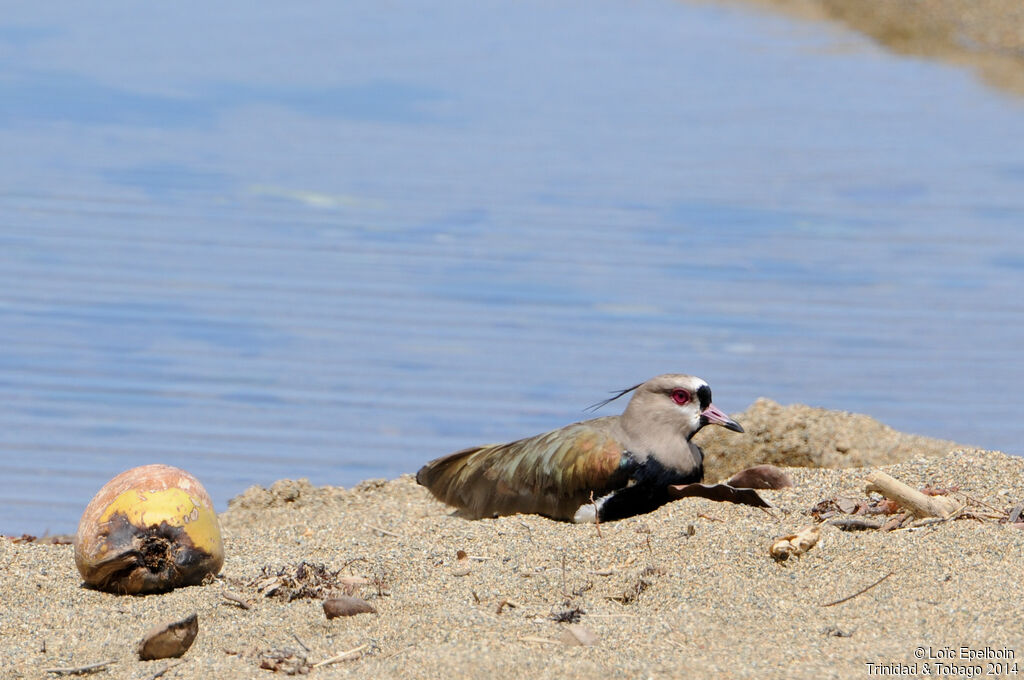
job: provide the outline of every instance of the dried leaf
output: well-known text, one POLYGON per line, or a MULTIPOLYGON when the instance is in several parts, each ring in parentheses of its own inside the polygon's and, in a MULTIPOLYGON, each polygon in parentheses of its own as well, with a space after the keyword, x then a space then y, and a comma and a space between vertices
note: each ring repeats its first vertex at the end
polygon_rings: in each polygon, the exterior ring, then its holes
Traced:
POLYGON ((572 646, 591 646, 597 643, 599 638, 591 629, 581 624, 573 623, 566 626, 558 638, 565 644, 572 646))
POLYGON ((891 515, 901 511, 901 506, 894 500, 883 498, 877 502, 869 512, 873 514, 884 514, 891 515))
POLYGON ((835 499, 835 504, 839 511, 848 514, 853 514, 858 510, 859 502, 854 499, 846 497, 839 497, 835 499))
POLYGON ((322 606, 327 619, 331 619, 342 616, 351 616, 363 613, 376 613, 376 609, 371 604, 360 598, 348 596, 340 596, 342 597, 331 598, 324 601, 322 606))
POLYGON ((744 469, 731 477, 725 484, 740 489, 770 489, 775 490, 795 486, 788 474, 781 469, 773 465, 763 464, 744 469))
POLYGON ((958 486, 953 486, 948 488, 934 487, 927 485, 920 489, 921 492, 929 496, 942 496, 958 492, 961 488, 958 486))
POLYGON ((178 657, 182 656, 190 647, 198 634, 198 619, 195 613, 182 620, 163 623, 152 628, 138 645, 138 655, 141 660, 149 660, 178 657))
POLYGON ((715 501, 733 503, 767 508, 772 506, 765 501, 752 489, 738 489, 726 484, 709 485, 698 483, 681 485, 668 485, 669 498, 676 499, 688 497, 700 497, 715 501))
POLYGON ((812 548, 818 541, 820 534, 820 527, 812 525, 798 530, 795 534, 784 536, 775 540, 768 551, 776 561, 783 561, 793 556, 800 556, 812 548))

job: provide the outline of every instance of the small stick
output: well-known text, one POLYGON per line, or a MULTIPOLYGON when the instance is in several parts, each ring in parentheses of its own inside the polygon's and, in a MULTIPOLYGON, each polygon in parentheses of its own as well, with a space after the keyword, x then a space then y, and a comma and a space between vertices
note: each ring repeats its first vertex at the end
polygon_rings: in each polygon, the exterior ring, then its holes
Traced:
POLYGON ((859 530, 878 529, 883 526, 881 522, 874 520, 857 517, 840 517, 827 520, 824 524, 828 524, 836 527, 842 530, 849 531, 859 530))
POLYGON ((316 668, 328 665, 354 657, 357 653, 361 652, 368 647, 368 644, 364 644, 352 649, 341 653, 333 657, 326 659, 315 664, 311 667, 316 668))
POLYGON ((358 556, 359 557, 352 558, 346 561, 342 566, 336 573, 339 573, 347 568, 352 564, 358 561, 368 561, 366 557, 358 556))
MULTIPOLYGON (((962 492, 958 492, 958 494, 964 497, 969 501, 982 506, 986 507, 995 512, 999 513, 999 517, 1005 516, 1006 513, 991 505, 985 502, 975 498, 967 494, 962 492)), ((1020 508, 1024 509, 1024 504, 1021 504, 1020 508)))
POLYGON ((609 576, 618 572, 617 568, 613 567, 608 567, 608 568, 597 570, 592 570, 588 573, 595 576, 609 576))
POLYGON ((967 507, 965 503, 964 505, 946 517, 931 517, 913 521, 908 528, 915 528, 942 523, 959 518, 967 507))
POLYGON ((562 566, 561 573, 562 589, 562 593, 563 597, 568 597, 566 590, 566 557, 563 551, 561 560, 562 566))
POLYGON ((291 634, 293 637, 299 644, 307 653, 312 651, 302 640, 296 633, 292 632, 291 634))
POLYGON ((725 521, 719 518, 714 517, 705 513, 698 513, 697 516, 699 518, 703 518, 715 522, 720 522, 725 521))
POLYGON ((402 536, 398 534, 373 525, 368 525, 370 529, 374 530, 384 535, 396 538, 402 538, 402 536))
POLYGON ((174 662, 169 663, 161 669, 157 671, 149 677, 149 680, 155 680, 165 674, 169 670, 187 661, 187 659, 179 659, 174 662))
POLYGON ((598 537, 602 538, 600 526, 599 509, 594 498, 594 493, 591 489, 589 498, 591 503, 594 507, 595 515, 595 526, 598 537))
POLYGON ((107 661, 76 667, 61 667, 42 669, 46 673, 51 673, 59 675, 83 675, 98 671, 114 663, 115 659, 107 661))
POLYGON ((244 597, 231 591, 224 590, 221 594, 223 598, 238 605, 245 610, 250 610, 251 606, 244 597))
POLYGON ((864 588, 848 596, 832 602, 820 606, 828 607, 844 603, 866 592, 892 576, 894 572, 890 572, 864 588))
POLYGON ((529 642, 541 643, 548 644, 560 644, 559 641, 548 638, 546 638, 535 636, 523 636, 519 638, 520 641, 529 642))
POLYGON ((908 517, 912 517, 912 514, 904 512, 893 516, 880 526, 880 531, 885 532, 893 531, 902 525, 902 524, 908 517))
POLYGON ((517 608, 519 605, 515 602, 511 600, 507 599, 503 599, 499 604, 496 611, 496 614, 501 614, 505 607, 513 608, 517 608))
POLYGON ((382 660, 391 658, 399 655, 413 648, 417 645, 411 644, 399 650, 382 657, 381 656, 382 660))

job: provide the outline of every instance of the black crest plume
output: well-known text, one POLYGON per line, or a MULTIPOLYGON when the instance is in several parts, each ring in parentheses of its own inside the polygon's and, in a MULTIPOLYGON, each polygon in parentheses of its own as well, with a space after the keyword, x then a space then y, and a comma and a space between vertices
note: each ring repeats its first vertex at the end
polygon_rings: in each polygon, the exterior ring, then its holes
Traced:
POLYGON ((613 393, 613 396, 589 406, 584 409, 585 412, 593 412, 599 409, 617 399, 635 390, 645 383, 639 383, 631 387, 613 393))

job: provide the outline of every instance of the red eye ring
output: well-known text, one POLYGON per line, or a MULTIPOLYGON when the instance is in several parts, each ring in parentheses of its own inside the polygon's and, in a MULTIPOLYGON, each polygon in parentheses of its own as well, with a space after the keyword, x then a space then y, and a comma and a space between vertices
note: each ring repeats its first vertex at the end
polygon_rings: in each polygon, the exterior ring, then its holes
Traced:
POLYGON ((690 392, 684 389, 674 389, 671 394, 671 396, 674 402, 680 405, 688 404, 692 398, 692 396, 690 392))

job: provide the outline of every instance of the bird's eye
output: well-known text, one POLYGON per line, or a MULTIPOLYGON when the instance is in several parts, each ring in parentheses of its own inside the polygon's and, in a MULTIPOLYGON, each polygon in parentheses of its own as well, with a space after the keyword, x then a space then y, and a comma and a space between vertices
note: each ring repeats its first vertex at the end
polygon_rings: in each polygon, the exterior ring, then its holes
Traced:
POLYGON ((678 404, 681 405, 687 404, 691 399, 691 393, 684 389, 674 389, 671 394, 672 399, 678 404))

